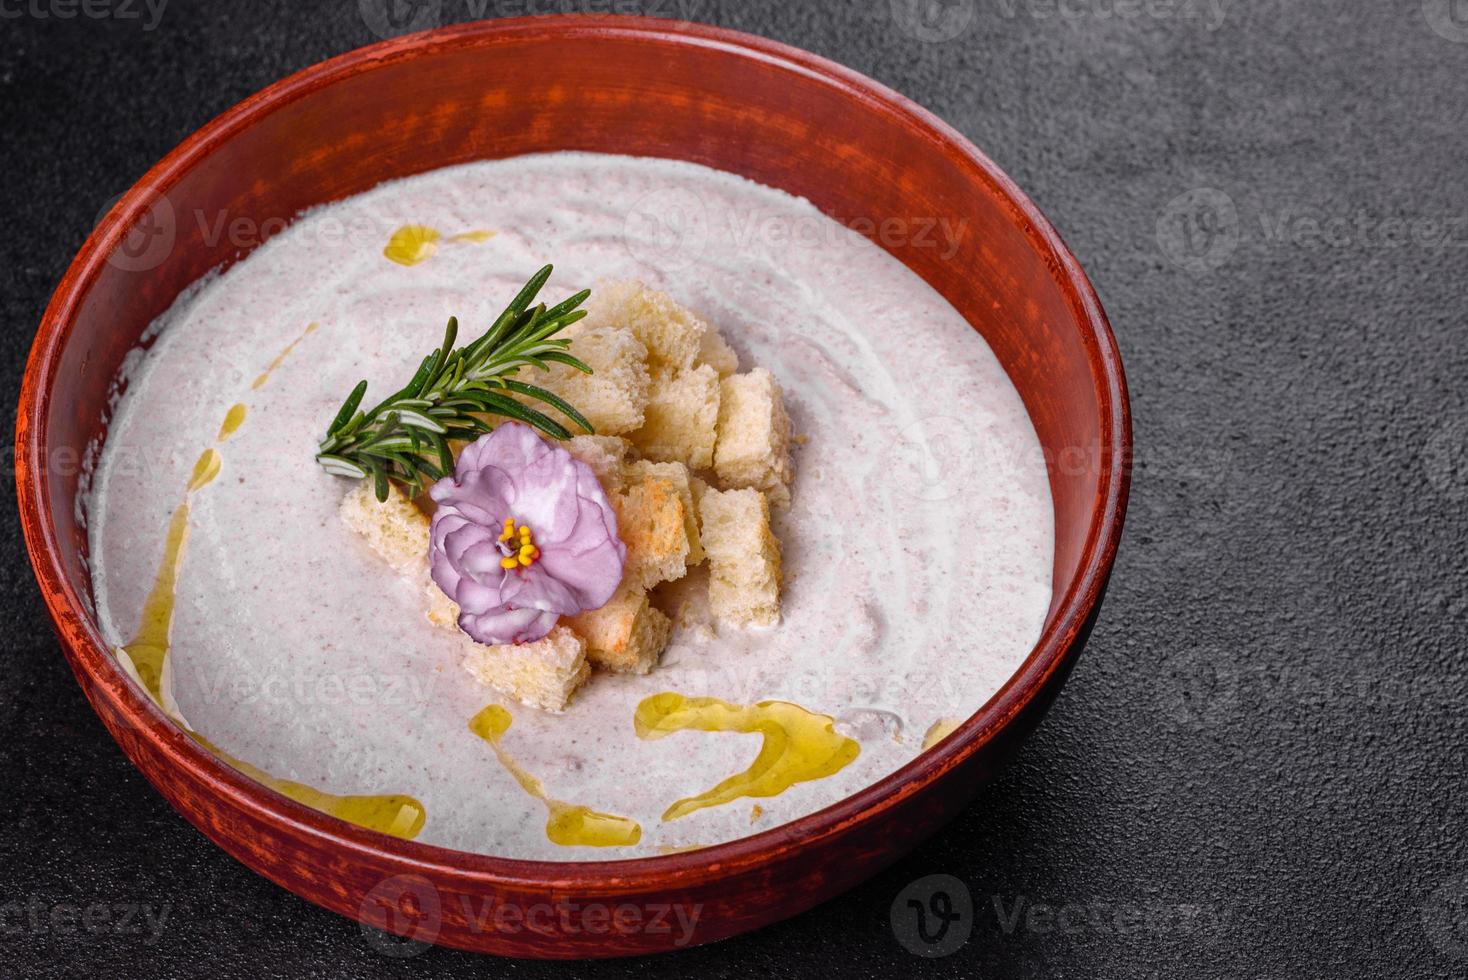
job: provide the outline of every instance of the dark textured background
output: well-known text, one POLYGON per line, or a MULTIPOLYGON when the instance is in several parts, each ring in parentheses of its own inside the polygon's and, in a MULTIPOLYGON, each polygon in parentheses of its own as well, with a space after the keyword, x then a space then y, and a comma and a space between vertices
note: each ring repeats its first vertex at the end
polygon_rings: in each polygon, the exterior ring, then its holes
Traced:
MULTIPOLYGON (((798 44, 870 75, 927 105, 983 147, 1050 215, 1089 272, 1111 316, 1130 375, 1139 458, 1127 532, 1103 617, 1067 689, 1018 762, 943 834, 870 883, 795 920, 728 943, 647 961, 563 967, 487 960, 435 949, 407 961, 382 957, 351 922, 303 903, 226 858, 165 805, 108 739, 62 661, 27 565, 10 503, 0 529, 4 680, 0 685, 0 976, 767 976, 872 975, 1311 978, 1468 976, 1468 789, 1465 541, 1468 537, 1468 360, 1463 285, 1468 266, 1468 2, 1446 0, 1341 3, 1259 0, 936 0, 928 20, 904 16, 913 3, 672 0, 487 1, 488 15, 547 8, 678 13, 798 44), (919 960, 894 938, 888 907, 908 883, 935 872, 959 877, 974 897, 973 937, 951 957, 919 960), (156 940, 105 924, 64 936, 66 908, 102 904, 168 914, 156 940)), ((12 392, 48 295, 105 204, 192 130, 270 81, 374 38, 356 3, 170 1, 159 19, 61 17, 66 0, 0 0, 0 119, 5 167, 0 190, 0 378, 12 392)), ((480 2, 441 0, 443 21, 469 19, 480 2)))

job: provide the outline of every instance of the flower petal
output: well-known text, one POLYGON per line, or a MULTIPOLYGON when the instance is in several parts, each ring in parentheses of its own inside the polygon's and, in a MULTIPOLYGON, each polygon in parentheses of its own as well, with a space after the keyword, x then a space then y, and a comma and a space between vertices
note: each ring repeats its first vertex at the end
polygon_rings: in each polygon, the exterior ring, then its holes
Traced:
POLYGON ((462 450, 453 475, 437 482, 429 492, 438 505, 430 530, 429 557, 432 579, 461 606, 460 627, 482 643, 530 642, 547 634, 559 617, 604 606, 619 586, 625 563, 625 547, 618 537, 615 514, 592 470, 564 449, 550 445, 528 426, 508 421, 462 450), (498 538, 507 517, 531 529, 540 556, 531 565, 504 571, 498 538))

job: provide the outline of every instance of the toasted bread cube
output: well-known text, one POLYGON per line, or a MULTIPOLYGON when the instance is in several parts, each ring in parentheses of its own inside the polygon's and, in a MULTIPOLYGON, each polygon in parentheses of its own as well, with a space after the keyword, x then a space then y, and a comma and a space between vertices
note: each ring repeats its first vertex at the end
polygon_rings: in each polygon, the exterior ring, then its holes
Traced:
MULTIPOLYGON (((629 329, 610 326, 594 329, 584 329, 574 334, 569 351, 594 371, 589 375, 567 365, 554 363, 547 372, 522 372, 519 380, 545 388, 568 402, 590 422, 599 435, 614 435, 629 432, 642 426, 650 386, 645 347, 629 329)), ((522 401, 562 423, 574 433, 580 429, 561 413, 542 402, 522 396, 522 401)))
POLYGON ((677 461, 697 470, 713 466, 721 394, 720 379, 713 367, 703 365, 692 369, 674 372, 658 372, 654 374, 642 426, 631 434, 631 440, 646 458, 660 461, 677 461))
POLYGON ((689 483, 695 511, 701 524, 701 509, 703 496, 711 487, 706 481, 695 475, 690 475, 689 483))
POLYGON ((430 518, 395 484, 390 484, 387 501, 376 501, 372 482, 362 479, 343 498, 339 512, 343 522, 363 537, 375 554, 409 582, 422 582, 427 619, 437 626, 457 629, 459 607, 434 584, 428 574, 428 561, 430 518))
POLYGON ((602 607, 567 618, 564 623, 585 640, 588 659, 593 665, 613 672, 645 675, 656 666, 671 635, 672 621, 650 604, 646 593, 636 589, 621 591, 602 607))
POLYGON ((361 480, 346 494, 341 503, 339 513, 344 523, 359 534, 379 557, 401 575, 410 579, 426 575, 428 566, 429 534, 430 518, 395 484, 390 484, 387 501, 378 502, 371 480, 361 480))
POLYGON ((638 459, 626 464, 623 471, 626 478, 637 479, 655 476, 670 481, 677 490, 683 504, 685 532, 689 542, 689 551, 685 561, 687 565, 692 566, 702 562, 705 556, 699 532, 696 503, 693 491, 693 482, 703 483, 691 475, 687 466, 680 462, 656 462, 638 459))
POLYGON ((746 374, 734 375, 723 379, 718 421, 718 435, 714 458, 714 468, 720 482, 727 488, 750 488, 762 490, 776 506, 788 506, 792 464, 790 454, 790 426, 779 384, 767 370, 760 368, 746 374))
POLYGON ((624 438, 616 436, 596 435, 578 435, 559 444, 574 457, 589 466, 598 479, 604 491, 609 495, 621 488, 623 477, 623 466, 631 449, 631 444, 624 438))
POLYGON ((738 367, 737 356, 715 327, 665 294, 651 289, 638 281, 600 282, 593 290, 587 305, 587 323, 596 327, 610 325, 628 327, 646 347, 649 365, 655 369, 679 371, 702 365, 710 366, 721 376, 733 373, 738 367))
POLYGON ((709 598, 712 611, 721 622, 735 626, 772 625, 778 622, 780 605, 781 559, 779 542, 771 530, 769 504, 764 494, 751 489, 720 491, 709 489, 703 495, 701 505, 701 523, 704 546, 709 558, 709 598))
POLYGON ((449 597, 430 579, 423 589, 426 608, 426 615, 430 623, 441 628, 457 630, 460 609, 455 601, 449 597))
POLYGON ((573 694, 586 680, 590 672, 584 641, 567 627, 558 625, 543 639, 531 643, 496 645, 479 644, 464 636, 463 668, 478 682, 529 706, 553 713, 562 713, 573 694))
POLYGON ((697 364, 707 365, 715 369, 721 377, 730 375, 738 371, 738 357, 717 328, 711 325, 701 339, 697 364))
POLYGON ((627 589, 645 590, 660 582, 681 578, 686 572, 686 561, 690 548, 682 498, 672 481, 658 477, 643 477, 629 482, 623 490, 610 499, 618 520, 618 532, 627 549, 622 586, 627 589))

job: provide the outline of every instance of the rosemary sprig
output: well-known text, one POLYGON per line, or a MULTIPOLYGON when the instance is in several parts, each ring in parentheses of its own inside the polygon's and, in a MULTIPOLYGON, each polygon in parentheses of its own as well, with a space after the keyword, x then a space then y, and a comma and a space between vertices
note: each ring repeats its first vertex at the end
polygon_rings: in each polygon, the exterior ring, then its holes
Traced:
POLYGON ((485 416, 507 418, 524 422, 557 439, 569 439, 572 433, 545 413, 509 396, 513 393, 551 406, 590 434, 594 427, 573 407, 549 391, 513 378, 522 366, 546 369, 552 361, 590 374, 592 369, 567 352, 570 341, 553 336, 587 314, 579 307, 591 293, 586 289, 548 309, 543 303, 530 307, 552 272, 551 264, 538 271, 481 338, 456 349, 457 319, 450 317, 442 345, 426 356, 407 385, 368 411, 358 410, 369 384, 363 379, 342 404, 319 447, 316 459, 330 474, 373 481, 378 501, 387 499, 389 481, 400 482, 413 494, 453 471, 452 441, 472 441, 495 427, 485 416))

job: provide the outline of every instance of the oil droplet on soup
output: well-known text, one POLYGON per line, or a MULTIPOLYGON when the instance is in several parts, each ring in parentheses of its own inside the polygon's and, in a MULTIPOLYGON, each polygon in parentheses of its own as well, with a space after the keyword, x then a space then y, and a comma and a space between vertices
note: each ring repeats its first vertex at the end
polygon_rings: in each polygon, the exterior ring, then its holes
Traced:
POLYGON ((629 846, 637 844, 641 838, 641 826, 629 818, 596 811, 586 806, 571 804, 551 798, 540 780, 524 770, 503 747, 502 738, 511 726, 513 719, 509 711, 498 705, 489 705, 470 719, 468 728, 491 746, 501 764, 516 780, 526 793, 542 802, 548 810, 546 834, 550 842, 563 846, 629 846))
POLYGON ((922 746, 924 750, 931 748, 944 739, 959 727, 962 720, 955 718, 940 718, 929 727, 925 734, 922 746))
POLYGON ((248 410, 246 405, 242 403, 236 403, 228 411, 222 423, 216 440, 222 442, 226 440, 238 430, 245 420, 248 410))
POLYGON ((431 227, 420 225, 405 225, 396 230, 382 253, 389 260, 404 266, 413 266, 427 260, 437 253, 441 236, 439 231, 431 227))
POLYGON ((834 731, 834 719, 787 702, 766 701, 750 706, 739 706, 711 697, 689 697, 668 691, 643 700, 635 711, 634 724, 638 737, 657 740, 677 731, 759 733, 763 739, 760 751, 749 768, 730 777, 704 793, 675 802, 662 814, 665 821, 680 818, 703 808, 721 805, 745 797, 773 797, 797 783, 833 776, 860 755, 859 743, 834 731))
POLYGON ((192 492, 202 488, 214 480, 221 470, 223 461, 219 452, 211 447, 203 452, 196 462, 187 489, 192 492))

